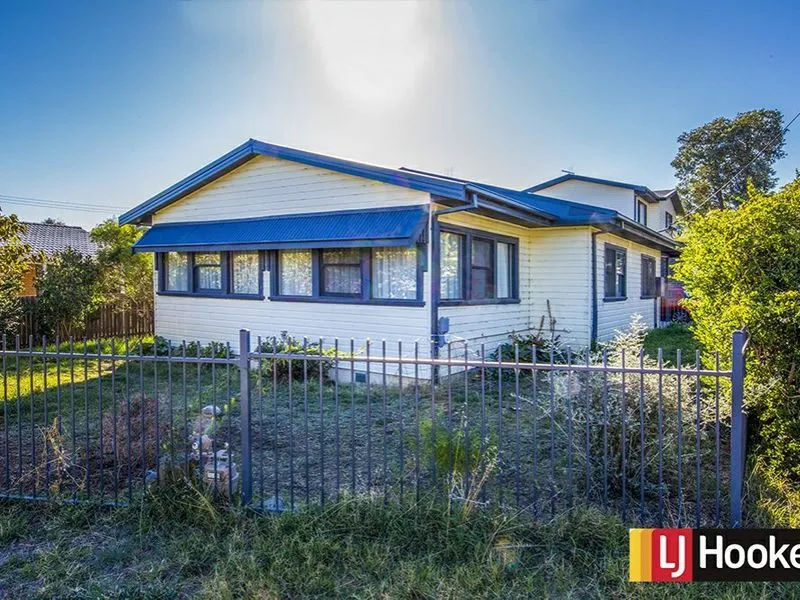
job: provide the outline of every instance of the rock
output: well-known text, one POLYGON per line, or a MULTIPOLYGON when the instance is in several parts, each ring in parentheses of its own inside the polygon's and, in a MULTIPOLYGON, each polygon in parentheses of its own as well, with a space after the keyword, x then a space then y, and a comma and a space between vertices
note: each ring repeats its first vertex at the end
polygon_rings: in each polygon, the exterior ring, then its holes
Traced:
POLYGON ((264 502, 264 510, 276 512, 281 512, 285 510, 285 505, 283 501, 278 497, 272 496, 264 502))

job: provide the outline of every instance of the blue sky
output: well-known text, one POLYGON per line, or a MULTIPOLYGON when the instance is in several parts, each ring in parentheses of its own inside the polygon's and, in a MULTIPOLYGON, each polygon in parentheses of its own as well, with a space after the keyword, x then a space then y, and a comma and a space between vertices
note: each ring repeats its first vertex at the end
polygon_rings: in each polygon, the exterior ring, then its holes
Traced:
MULTIPOLYGON (((800 36, 796 35, 800 6, 795 2, 659 2, 586 0, 397 2, 303 2, 227 0, 143 0, 128 2, 7 2, 0 9, 0 195, 42 198, 53 202, 90 204, 101 212, 0 203, 1 210, 35 221, 51 215, 87 227, 144 200, 250 137, 389 166, 410 166, 519 188, 559 175, 561 169, 664 188, 675 184, 670 164, 679 134, 715 117, 763 107, 782 109, 787 120, 800 110, 800 36)), ((776 166, 784 183, 800 165, 800 133, 787 134, 787 157, 776 166)))

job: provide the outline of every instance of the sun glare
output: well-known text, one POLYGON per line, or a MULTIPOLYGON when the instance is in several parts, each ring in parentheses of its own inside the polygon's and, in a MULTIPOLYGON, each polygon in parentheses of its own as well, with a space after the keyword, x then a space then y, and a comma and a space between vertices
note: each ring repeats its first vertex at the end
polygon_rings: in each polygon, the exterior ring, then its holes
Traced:
POLYGON ((429 15, 433 4, 402 0, 388 0, 380 2, 364 2, 352 0, 315 0, 303 4, 307 13, 307 20, 315 50, 327 77, 333 87, 348 98, 374 104, 384 104, 402 100, 411 92, 420 79, 429 55, 430 40, 426 34, 425 17, 429 15))

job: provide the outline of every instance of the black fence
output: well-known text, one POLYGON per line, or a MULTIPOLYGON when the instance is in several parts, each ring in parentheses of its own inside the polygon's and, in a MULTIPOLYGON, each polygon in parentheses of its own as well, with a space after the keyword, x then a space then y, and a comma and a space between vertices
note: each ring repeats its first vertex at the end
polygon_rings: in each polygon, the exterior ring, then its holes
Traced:
POLYGON ((513 358, 500 360, 484 348, 453 344, 433 354, 428 347, 381 343, 358 348, 353 341, 286 343, 276 339, 253 340, 242 330, 238 355, 229 346, 163 343, 133 346, 125 340, 55 342, 41 346, 5 340, 2 350, 2 426, 0 446, 0 495, 16 498, 55 499, 123 504, 136 500, 147 487, 181 480, 263 510, 288 510, 349 495, 365 494, 385 502, 412 502, 436 494, 469 510, 481 506, 512 506, 545 517, 587 503, 617 511, 626 522, 648 525, 716 526, 740 523, 744 447, 742 397, 744 333, 735 333, 733 369, 721 369, 719 355, 704 367, 698 354, 687 367, 679 355, 675 365, 621 350, 596 356, 552 352, 545 357, 529 348, 514 347, 513 358))

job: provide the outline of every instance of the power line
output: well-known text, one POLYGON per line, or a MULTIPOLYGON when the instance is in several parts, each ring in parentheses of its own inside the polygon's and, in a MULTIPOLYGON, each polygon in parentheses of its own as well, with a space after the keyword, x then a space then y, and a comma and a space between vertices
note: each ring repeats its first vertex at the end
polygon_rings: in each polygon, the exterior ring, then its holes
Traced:
POLYGON ((684 215, 684 218, 688 217, 714 199, 717 194, 725 189, 743 172, 761 156, 772 143, 787 132, 792 124, 800 117, 800 112, 798 112, 784 128, 782 131, 773 138, 760 150, 756 154, 751 161, 744 166, 732 177, 724 184, 716 190, 710 193, 707 198, 684 215))
POLYGON ((107 213, 115 211, 125 211, 127 208, 115 206, 107 206, 101 207, 94 204, 75 202, 67 202, 51 200, 40 198, 0 194, 0 203, 12 204, 24 206, 61 209, 80 211, 97 212, 107 213))

